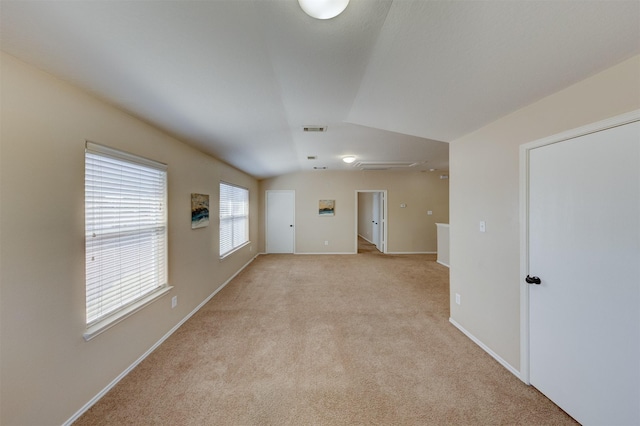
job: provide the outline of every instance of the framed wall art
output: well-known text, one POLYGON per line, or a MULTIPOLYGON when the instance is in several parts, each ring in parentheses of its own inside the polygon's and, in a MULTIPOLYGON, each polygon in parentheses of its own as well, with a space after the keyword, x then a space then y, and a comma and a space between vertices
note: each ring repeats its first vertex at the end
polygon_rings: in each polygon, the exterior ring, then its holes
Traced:
POLYGON ((319 200, 319 215, 322 216, 334 216, 335 214, 335 200, 319 200))
POLYGON ((208 226, 209 222, 209 194, 201 194, 191 193, 191 228, 193 229, 202 228, 208 226))

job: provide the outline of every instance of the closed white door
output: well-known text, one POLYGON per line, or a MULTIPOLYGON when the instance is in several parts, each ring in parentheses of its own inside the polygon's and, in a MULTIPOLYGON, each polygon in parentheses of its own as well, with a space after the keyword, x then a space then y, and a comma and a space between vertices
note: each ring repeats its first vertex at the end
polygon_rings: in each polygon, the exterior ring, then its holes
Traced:
POLYGON ((266 253, 294 253, 295 229, 295 225, 294 221, 295 215, 295 191, 289 190, 276 191, 268 190, 266 193, 266 253))
POLYGON ((528 248, 530 281, 529 290, 529 371, 531 383, 583 425, 640 425, 640 122, 635 122, 529 150, 528 248))

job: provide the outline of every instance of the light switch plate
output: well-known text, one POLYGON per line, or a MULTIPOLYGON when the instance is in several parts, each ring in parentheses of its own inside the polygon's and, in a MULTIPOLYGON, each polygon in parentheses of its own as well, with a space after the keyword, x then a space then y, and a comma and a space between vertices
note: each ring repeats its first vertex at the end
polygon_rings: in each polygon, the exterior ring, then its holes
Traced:
POLYGON ((479 231, 483 233, 486 232, 486 222, 484 221, 480 221, 479 226, 479 231))

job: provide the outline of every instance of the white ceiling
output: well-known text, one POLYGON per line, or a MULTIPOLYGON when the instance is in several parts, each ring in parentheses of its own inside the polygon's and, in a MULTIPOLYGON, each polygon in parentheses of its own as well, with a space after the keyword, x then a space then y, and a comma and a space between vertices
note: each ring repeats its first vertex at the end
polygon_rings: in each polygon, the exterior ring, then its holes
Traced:
POLYGON ((6 52, 88 90, 140 118, 258 178, 324 166, 331 170, 358 170, 339 161, 349 153, 366 162, 417 162, 410 170, 448 169, 448 142, 532 102, 640 53, 640 0, 483 1, 479 0, 352 0, 343 14, 326 22, 309 18, 294 0, 162 1, 62 1, 0 0, 0 47, 6 52), (328 125, 326 133, 303 133, 304 125, 328 125))

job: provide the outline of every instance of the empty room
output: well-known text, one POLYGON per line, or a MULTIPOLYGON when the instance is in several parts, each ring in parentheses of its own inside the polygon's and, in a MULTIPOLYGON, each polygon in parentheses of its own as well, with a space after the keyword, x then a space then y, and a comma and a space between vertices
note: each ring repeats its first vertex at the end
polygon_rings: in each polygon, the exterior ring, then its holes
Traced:
POLYGON ((348 425, 539 424, 640 425, 640 3, 636 0, 444 0, 114 0, 76 1, 0 0, 0 425, 348 425))

